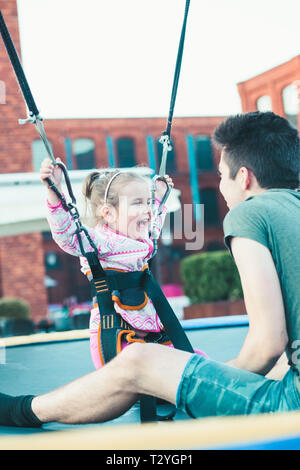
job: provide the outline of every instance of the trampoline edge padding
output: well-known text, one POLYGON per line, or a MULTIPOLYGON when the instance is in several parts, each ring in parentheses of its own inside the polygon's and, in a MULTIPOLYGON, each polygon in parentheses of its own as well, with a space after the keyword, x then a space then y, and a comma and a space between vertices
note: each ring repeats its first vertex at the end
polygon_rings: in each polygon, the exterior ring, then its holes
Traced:
POLYGON ((89 329, 84 329, 82 330, 74 330, 59 332, 42 333, 38 333, 30 335, 22 336, 17 336, 0 338, 0 344, 5 347, 14 346, 28 345, 42 343, 58 342, 67 341, 72 341, 82 339, 86 339, 90 337, 89 329))
POLYGON ((0 442, 0 450, 76 450, 134 450, 161 449, 215 449, 224 446, 234 446, 253 442, 257 443, 272 439, 283 438, 291 436, 300 435, 300 411, 295 412, 240 416, 217 417, 165 423, 135 424, 106 427, 96 426, 80 430, 48 432, 6 437, 2 435, 0 442))
MULTIPOLYGON (((33 335, 8 337, 0 338, 0 345, 5 347, 14 346, 35 344, 40 343, 53 342, 68 341, 89 338, 90 334, 88 329, 81 330, 74 330, 58 332, 42 333, 31 334, 33 335)), ((240 326, 248 326, 248 315, 233 315, 231 316, 213 317, 181 320, 181 324, 184 330, 190 330, 216 328, 240 326)))

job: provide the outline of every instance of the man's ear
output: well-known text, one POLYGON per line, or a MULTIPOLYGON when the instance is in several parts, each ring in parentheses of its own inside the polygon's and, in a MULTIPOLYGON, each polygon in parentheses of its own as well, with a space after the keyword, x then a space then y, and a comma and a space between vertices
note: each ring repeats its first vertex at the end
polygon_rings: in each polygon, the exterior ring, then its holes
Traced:
POLYGON ((239 170, 239 179, 242 189, 245 190, 249 189, 249 185, 250 186, 253 174, 252 175, 252 171, 245 167, 241 167, 239 170))

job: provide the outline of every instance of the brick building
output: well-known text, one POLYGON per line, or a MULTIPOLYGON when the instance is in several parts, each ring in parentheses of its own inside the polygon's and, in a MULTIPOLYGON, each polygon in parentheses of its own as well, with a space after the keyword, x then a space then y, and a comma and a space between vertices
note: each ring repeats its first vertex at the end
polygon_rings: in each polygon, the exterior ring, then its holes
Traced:
MULTIPOLYGON (((90 290, 87 280, 80 274, 78 259, 63 253, 54 243, 46 226, 42 228, 32 223, 24 224, 9 232, 1 231, 1 210, 8 201, 0 200, 0 297, 17 296, 29 302, 33 319, 40 320, 46 313, 48 304, 61 303, 67 298, 75 295, 79 302, 89 299, 90 290), (46 277, 57 284, 51 287, 45 284, 46 277)), ((70 170, 84 170, 107 167, 130 167, 136 165, 145 165, 157 172, 161 151, 158 139, 165 128, 166 117, 153 118, 129 119, 53 119, 45 121, 45 128, 55 156, 60 156, 70 170)), ((211 144, 211 136, 215 128, 225 117, 174 117, 172 136, 173 150, 169 156, 167 172, 173 177, 175 185, 180 191, 182 204, 204 204, 204 245, 202 251, 223 248, 222 221, 228 209, 218 191, 219 180, 216 171, 219 155, 211 144)), ((20 174, 37 174, 41 161, 44 157, 43 146, 33 125, 20 126, 17 119, 26 117, 25 105, 5 50, 0 40, 0 116, 1 122, 0 145, 0 189, 5 187, 5 178, 13 173, 17 182, 20 174)), ((294 114, 285 110, 281 96, 282 89, 300 78, 300 55, 291 61, 261 75, 238 85, 244 112, 269 105, 268 97, 258 101, 261 97, 270 96, 274 112, 281 114, 287 113, 295 122, 294 114)), ((186 239, 174 239, 171 244, 160 244, 158 254, 155 259, 155 272, 162 285, 172 283, 181 284, 179 265, 181 257, 192 253, 185 250, 186 239)), ((0 7, 19 54, 20 49, 16 0, 0 0, 0 7)), ((18 210, 24 212, 27 202, 21 186, 15 185, 13 189, 19 205, 18 210)), ((41 201, 45 197, 41 190, 41 201)))
MULTIPOLYGON (((78 301, 88 300, 89 296, 89 285, 80 272, 77 259, 61 252, 51 239, 50 234, 46 229, 42 231, 29 225, 10 234, 0 233, 0 296, 18 296, 30 302, 32 317, 37 320, 45 315, 48 303, 61 303, 66 298, 76 294, 78 301), (46 275, 58 284, 53 287, 45 287, 44 280, 46 275)), ((52 119, 45 122, 47 136, 52 145, 55 156, 60 156, 70 170, 79 170, 108 167, 130 167, 134 165, 146 165, 154 170, 158 170, 161 148, 158 139, 165 128, 166 117, 156 118, 127 119, 52 119)), ((172 138, 173 150, 169 155, 167 172, 173 177, 176 187, 181 191, 181 204, 195 204, 200 202, 205 205, 205 226, 204 249, 213 249, 222 247, 222 220, 227 210, 224 201, 218 195, 218 178, 216 172, 216 167, 219 156, 211 144, 210 138, 214 128, 225 118, 221 117, 174 118, 172 138)), ((0 170, 0 180, 3 184, 5 174, 16 174, 38 171, 42 159, 45 155, 42 144, 33 125, 20 126, 17 119, 26 117, 26 109, 12 69, 5 50, 1 44, 0 53, 0 78, 2 86, 5 90, 5 102, 1 101, 0 170)), ((181 283, 179 271, 179 261, 184 255, 185 240, 176 239, 170 246, 161 245, 155 263, 155 271, 162 284, 181 283)), ((20 56, 20 43, 18 27, 17 7, 15 0, 0 0, 0 8, 20 56)), ((20 211, 27 201, 22 198, 21 187, 15 186, 15 191, 20 191, 20 211)))
POLYGON ((277 114, 286 117, 295 127, 299 127, 299 113, 300 109, 299 105, 300 87, 300 54, 290 60, 263 73, 238 84, 238 90, 240 95, 242 106, 242 111, 247 112, 252 111, 257 109, 263 111, 271 110, 277 114))

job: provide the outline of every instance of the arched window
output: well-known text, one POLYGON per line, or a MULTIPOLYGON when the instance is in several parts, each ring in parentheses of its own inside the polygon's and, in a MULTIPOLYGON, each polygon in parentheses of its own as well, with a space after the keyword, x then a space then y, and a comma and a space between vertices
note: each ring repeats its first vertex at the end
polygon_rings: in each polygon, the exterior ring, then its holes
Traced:
MULTIPOLYGON (((48 155, 43 142, 39 139, 32 141, 32 163, 33 169, 36 173, 40 171, 40 167, 43 160, 48 157, 48 155)), ((51 148, 52 148, 52 144, 50 143, 51 148)))
POLYGON ((282 89, 282 96, 284 112, 290 124, 297 128, 298 126, 299 101, 297 88, 295 84, 291 84, 282 89))
POLYGON ((264 95, 260 97, 256 100, 257 110, 263 112, 272 111, 272 104, 271 97, 268 95, 264 95))
POLYGON ((95 145, 93 140, 88 138, 81 138, 73 141, 72 146, 72 150, 75 158, 76 164, 76 168, 80 170, 91 169, 95 168, 95 145))
POLYGON ((125 137, 117 139, 116 143, 117 159, 117 164, 119 168, 130 167, 135 166, 136 164, 135 147, 134 140, 128 137, 125 137))
MULTIPOLYGON (((166 174, 171 174, 176 172, 176 161, 175 156, 174 143, 172 139, 171 140, 172 150, 168 151, 167 157, 166 174)), ((160 167, 162 155, 163 148, 163 144, 159 142, 159 139, 157 139, 156 144, 157 160, 158 168, 160 167)))
POLYGON ((201 204, 204 204, 204 221, 205 227, 216 227, 220 225, 220 218, 218 202, 218 193, 216 189, 212 188, 208 188, 200 190, 200 198, 201 204))
POLYGON ((214 163, 212 147, 210 137, 206 135, 197 135, 195 138, 195 149, 197 165, 198 169, 204 171, 212 171, 214 168, 214 163))

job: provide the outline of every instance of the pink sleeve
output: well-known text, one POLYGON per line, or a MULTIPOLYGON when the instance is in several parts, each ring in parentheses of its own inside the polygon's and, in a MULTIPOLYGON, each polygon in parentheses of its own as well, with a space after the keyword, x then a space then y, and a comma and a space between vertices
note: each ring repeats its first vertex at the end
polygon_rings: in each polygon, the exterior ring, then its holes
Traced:
MULTIPOLYGON (((49 224, 53 239, 59 246, 64 251, 74 256, 82 256, 81 250, 79 245, 78 238, 76 233, 77 227, 69 212, 64 209, 61 202, 53 207, 47 200, 47 219, 49 224)), ((92 248, 85 235, 83 234, 82 238, 84 250, 87 251, 92 251, 92 248)), ((93 229, 89 229, 89 234, 99 250, 100 246, 95 240, 95 234, 93 229)))

